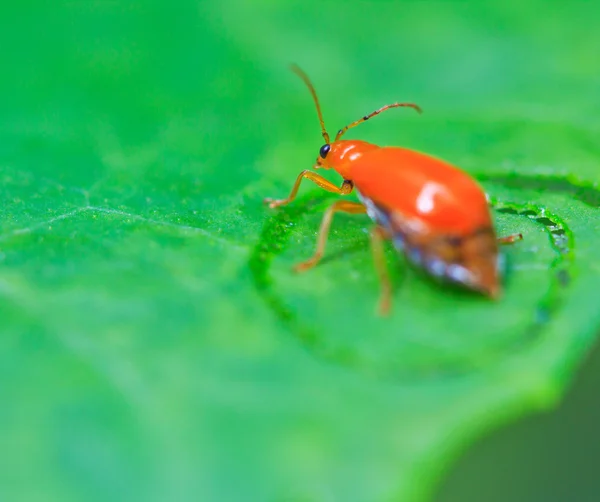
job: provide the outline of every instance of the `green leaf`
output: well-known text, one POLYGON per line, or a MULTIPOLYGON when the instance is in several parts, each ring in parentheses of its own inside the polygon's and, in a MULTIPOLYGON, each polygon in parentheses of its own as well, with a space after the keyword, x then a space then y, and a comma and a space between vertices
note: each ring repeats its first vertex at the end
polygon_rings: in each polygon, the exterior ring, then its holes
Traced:
POLYGON ((557 403, 599 329, 600 235, 597 138, 600 131, 595 4, 570 4, 540 17, 546 3, 386 4, 310 3, 295 1, 252 5, 242 2, 128 4, 89 2, 3 8, 0 39, 6 47, 0 125, 1 218, 0 223, 0 287, 3 328, 0 344, 0 392, 5 404, 0 414, 0 499, 26 501, 167 500, 313 502, 333 500, 378 502, 428 500, 439 477, 456 455, 482 433, 506 421, 557 403), (294 275, 290 266, 311 255, 323 209, 335 199, 305 185, 297 202, 273 212, 262 205, 262 198, 286 196, 298 171, 310 166, 320 147, 318 123, 307 90, 286 68, 294 60, 313 76, 331 132, 383 103, 403 99, 417 101, 425 110, 423 117, 391 112, 350 132, 354 136, 382 144, 401 144, 450 160, 479 178, 492 199, 498 234, 522 232, 525 240, 502 250, 507 260, 505 296, 498 303, 434 284, 389 249, 387 254, 394 281, 393 316, 383 319, 374 314, 380 288, 372 267, 365 216, 337 215, 324 262, 309 273, 294 275))

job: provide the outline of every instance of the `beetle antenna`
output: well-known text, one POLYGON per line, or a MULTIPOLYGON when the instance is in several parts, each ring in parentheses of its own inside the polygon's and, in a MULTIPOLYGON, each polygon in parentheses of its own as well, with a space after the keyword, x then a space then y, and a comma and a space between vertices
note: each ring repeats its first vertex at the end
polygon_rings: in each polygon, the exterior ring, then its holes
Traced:
POLYGON ((335 138, 335 142, 349 129, 354 127, 367 120, 387 110, 392 108, 403 107, 409 107, 415 109, 418 113, 422 113, 421 109, 418 105, 411 103, 394 103, 392 104, 386 105, 375 111, 365 116, 360 119, 355 121, 350 124, 339 130, 335 138))
POLYGON ((308 88, 313 98, 314 102, 316 106, 318 116, 322 131, 323 138, 325 139, 326 144, 330 144, 330 137, 325 128, 324 122, 319 102, 317 96, 316 92, 309 78, 305 72, 301 68, 294 64, 291 65, 291 70, 297 75, 301 78, 308 88))

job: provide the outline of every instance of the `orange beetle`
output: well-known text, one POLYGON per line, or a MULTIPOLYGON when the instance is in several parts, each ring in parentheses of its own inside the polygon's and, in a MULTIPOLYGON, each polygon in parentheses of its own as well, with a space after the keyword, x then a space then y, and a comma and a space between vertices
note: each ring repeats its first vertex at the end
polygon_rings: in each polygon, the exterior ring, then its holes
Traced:
POLYGON ((390 108, 409 107, 421 112, 417 105, 410 103, 396 103, 384 106, 339 130, 333 142, 326 130, 316 92, 306 74, 295 65, 291 69, 304 81, 311 93, 315 103, 325 143, 320 149, 314 168, 335 169, 344 179, 340 188, 313 171, 305 170, 298 176, 289 196, 280 200, 264 199, 272 209, 294 200, 303 177, 309 179, 325 190, 345 195, 356 189, 363 204, 344 200, 336 201, 327 209, 321 224, 315 253, 311 258, 295 267, 296 271, 304 271, 316 265, 323 255, 334 212, 365 213, 377 224, 370 234, 375 264, 382 286, 380 312, 387 313, 390 307, 391 287, 383 254, 383 239, 391 239, 398 250, 403 251, 408 260, 433 275, 496 299, 501 291, 498 270, 498 243, 511 243, 522 238, 520 233, 497 240, 485 193, 475 180, 459 169, 443 161, 422 153, 399 147, 380 147, 364 141, 339 139, 347 130, 390 108))

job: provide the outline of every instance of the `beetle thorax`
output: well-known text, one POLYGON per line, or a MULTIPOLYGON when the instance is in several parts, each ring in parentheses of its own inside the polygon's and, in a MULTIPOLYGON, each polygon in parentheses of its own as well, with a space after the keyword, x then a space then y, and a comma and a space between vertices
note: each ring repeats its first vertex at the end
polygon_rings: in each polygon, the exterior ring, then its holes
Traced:
POLYGON ((367 152, 380 147, 367 142, 358 140, 339 140, 331 143, 330 148, 325 158, 318 157, 315 168, 323 167, 323 168, 336 170, 344 179, 351 179, 350 174, 352 162, 355 162, 367 152))

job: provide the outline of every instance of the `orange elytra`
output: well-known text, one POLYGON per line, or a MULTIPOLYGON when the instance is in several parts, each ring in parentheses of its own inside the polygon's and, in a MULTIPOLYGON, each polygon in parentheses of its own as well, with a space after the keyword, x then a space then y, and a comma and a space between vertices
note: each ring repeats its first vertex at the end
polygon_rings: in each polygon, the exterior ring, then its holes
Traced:
POLYGON ((295 267, 296 271, 304 271, 316 265, 323 256, 328 233, 334 212, 365 213, 377 224, 370 234, 376 269, 382 284, 380 311, 385 314, 390 308, 391 289, 383 254, 383 240, 391 239, 395 247, 404 253, 408 260, 431 275, 463 286, 492 298, 500 297, 501 289, 498 267, 498 243, 511 243, 522 238, 521 233, 497 239, 485 193, 476 181, 463 171, 446 162, 422 153, 399 147, 381 147, 364 141, 339 139, 347 130, 390 108, 409 107, 421 112, 417 105, 410 103, 396 103, 384 106, 339 130, 332 142, 326 130, 316 92, 307 75, 296 65, 291 69, 304 81, 314 100, 325 143, 320 149, 314 168, 334 169, 343 177, 343 184, 339 187, 309 169, 299 174, 289 196, 280 200, 264 199, 272 208, 287 204, 295 198, 302 179, 307 178, 325 190, 344 195, 356 189, 361 203, 344 200, 335 201, 326 211, 321 224, 315 253, 311 258, 295 267))

